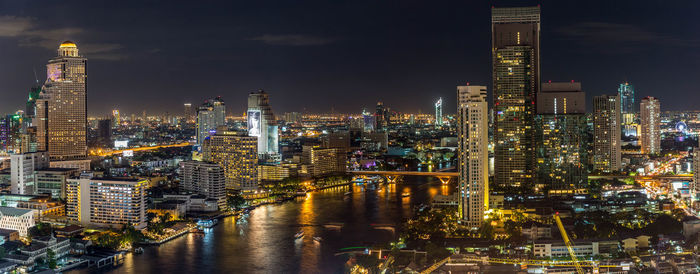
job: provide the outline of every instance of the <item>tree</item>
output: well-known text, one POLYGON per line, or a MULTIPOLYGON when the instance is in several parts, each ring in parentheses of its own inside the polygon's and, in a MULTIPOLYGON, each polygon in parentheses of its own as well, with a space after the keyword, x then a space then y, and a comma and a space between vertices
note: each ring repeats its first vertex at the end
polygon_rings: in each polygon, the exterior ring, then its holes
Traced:
POLYGON ((227 196, 227 206, 231 209, 235 210, 239 210, 243 208, 246 204, 246 202, 244 198, 239 194, 233 194, 235 195, 231 195, 227 196))
POLYGON ((47 249, 47 263, 49 268, 51 269, 55 269, 57 266, 57 262, 55 256, 55 252, 51 249, 47 249))
POLYGON ((493 226, 489 223, 491 222, 483 222, 481 226, 478 230, 478 233, 481 238, 489 239, 493 239, 495 234, 493 226))

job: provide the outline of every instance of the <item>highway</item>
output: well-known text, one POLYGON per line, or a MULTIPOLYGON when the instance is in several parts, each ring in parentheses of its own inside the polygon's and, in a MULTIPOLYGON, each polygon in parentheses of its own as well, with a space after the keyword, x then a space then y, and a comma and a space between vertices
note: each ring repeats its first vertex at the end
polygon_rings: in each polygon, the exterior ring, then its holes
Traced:
POLYGON ((145 147, 139 147, 117 150, 105 151, 103 152, 99 151, 97 152, 91 151, 90 155, 95 156, 102 156, 102 157, 115 155, 116 154, 121 154, 126 151, 132 151, 137 152, 153 150, 162 148, 175 147, 183 147, 192 145, 192 144, 188 142, 185 142, 181 143, 164 145, 160 145, 145 147))

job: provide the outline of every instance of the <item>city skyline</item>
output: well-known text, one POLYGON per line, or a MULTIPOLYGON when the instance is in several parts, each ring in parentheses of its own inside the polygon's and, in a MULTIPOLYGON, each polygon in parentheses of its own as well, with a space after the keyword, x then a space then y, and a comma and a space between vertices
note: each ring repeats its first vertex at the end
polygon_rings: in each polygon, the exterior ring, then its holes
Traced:
MULTIPOLYGON (((424 6, 410 3, 399 8, 391 4, 314 5, 307 11, 323 15, 306 21, 292 14, 300 10, 290 3, 271 8, 247 3, 240 16, 223 13, 229 6, 202 7, 188 16, 195 22, 193 26, 175 30, 181 22, 159 21, 164 14, 184 15, 184 7, 174 5, 165 9, 145 6, 140 12, 143 16, 126 23, 139 28, 113 25, 112 19, 131 11, 117 6, 108 17, 94 5, 86 4, 72 10, 62 9, 60 15, 48 14, 50 7, 28 15, 24 10, 36 10, 37 2, 7 2, 0 17, 6 28, 0 31, 0 41, 9 55, 1 67, 4 99, 0 104, 0 110, 7 113, 22 109, 30 88, 35 82, 33 70, 42 75, 41 68, 57 43, 72 39, 91 62, 89 115, 106 114, 113 108, 131 114, 146 109, 151 113, 173 113, 187 102, 198 104, 206 98, 221 96, 227 101, 230 113, 243 113, 246 104, 243 96, 259 88, 270 91, 278 112, 355 112, 381 101, 396 111, 429 113, 435 98, 444 97, 445 106, 457 106, 453 87, 467 82, 491 84, 487 66, 490 57, 488 39, 475 39, 489 35, 488 14, 491 6, 506 7, 515 4, 506 1, 487 4, 451 3, 424 6), (357 12, 366 14, 368 22, 349 24, 357 12), (474 10, 474 16, 452 16, 460 10, 474 10), (165 27, 165 31, 154 33, 143 30, 165 27), (206 34, 196 33, 197 28, 210 27, 206 34), (147 104, 150 99, 163 102, 155 107, 147 104), (410 94, 415 100, 404 100, 403 94, 410 94), (325 100, 344 103, 321 104, 325 100), (194 75, 184 80, 183 73, 194 75), (83 19, 75 13, 90 15, 83 19), (98 18, 97 25, 87 21, 98 18)), ((689 109, 697 82, 691 75, 698 59, 693 53, 697 23, 683 15, 699 3, 687 2, 671 6, 655 3, 632 7, 629 2, 594 2, 573 4, 542 1, 542 81, 580 81, 587 87, 589 101, 593 96, 613 93, 621 82, 629 82, 635 85, 637 99, 662 94, 665 110, 689 109), (572 21, 561 13, 569 13, 579 19, 572 21), (652 24, 646 20, 652 14, 658 19, 652 24)), ((445 114, 455 114, 455 108, 448 107, 445 114)), ((516 4, 533 5, 540 1, 516 4)))

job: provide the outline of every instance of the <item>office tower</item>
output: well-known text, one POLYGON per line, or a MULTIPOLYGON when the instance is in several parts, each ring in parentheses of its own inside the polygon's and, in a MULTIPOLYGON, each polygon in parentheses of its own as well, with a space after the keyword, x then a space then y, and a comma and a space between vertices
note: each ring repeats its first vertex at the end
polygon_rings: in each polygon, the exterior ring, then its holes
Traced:
POLYGON ((637 127, 637 107, 634 88, 632 85, 626 82, 619 85, 618 91, 618 95, 620 99, 620 104, 621 120, 622 132, 623 136, 638 136, 637 127))
POLYGON ((112 111, 112 118, 114 125, 114 127, 118 127, 121 123, 121 119, 119 110, 116 110, 116 109, 112 111))
POLYGON ((435 103, 435 125, 437 126, 441 126, 443 125, 442 108, 442 98, 438 98, 440 99, 435 103))
POLYGON ((351 151, 350 147, 351 145, 351 139, 349 131, 342 131, 338 132, 332 132, 325 135, 320 138, 323 144, 323 147, 330 148, 338 148, 340 153, 344 153, 346 154, 351 151))
POLYGON ((124 225, 131 225, 138 229, 143 229, 147 225, 146 213, 146 189, 149 181, 145 179, 113 178, 96 178, 82 177, 68 179, 66 189, 66 215, 69 222, 80 224, 87 227, 120 227, 124 225))
POLYGON ((265 159, 271 156, 277 155, 279 151, 279 144, 278 139, 279 135, 277 122, 271 108, 269 101, 269 94, 262 89, 250 93, 248 99, 248 108, 247 112, 248 126, 248 135, 253 136, 258 138, 258 152, 261 156, 260 158, 265 159))
POLYGON ((458 104, 458 123, 459 183, 459 212, 461 219, 465 220, 468 226, 472 228, 479 228, 484 218, 484 211, 488 209, 488 104, 486 100, 486 86, 457 86, 458 104))
POLYGON ((537 113, 535 126, 537 134, 536 143, 537 168, 536 173, 536 186, 538 190, 549 189, 551 194, 572 194, 574 190, 584 188, 587 183, 587 173, 588 151, 586 137, 587 126, 586 117, 585 94, 582 90, 580 82, 567 82, 553 83, 542 83, 541 90, 537 98, 537 113))
POLYGON ((36 102, 40 95, 42 89, 38 82, 35 85, 30 88, 30 90, 27 103, 26 104, 26 113, 27 117, 32 118, 36 117, 36 102))
POLYGON ((254 136, 250 136, 240 135, 233 132, 224 131, 220 131, 213 135, 204 143, 203 148, 204 160, 216 163, 224 169, 226 184, 226 189, 236 189, 246 191, 254 191, 258 189, 257 167, 258 165, 258 138, 254 136))
POLYGON ((607 173, 617 171, 621 168, 621 144, 620 109, 619 96, 615 95, 604 95, 594 97, 593 116, 594 137, 593 154, 593 158, 594 170, 602 171, 607 173))
POLYGON ((35 153, 15 154, 11 154, 11 188, 10 190, 12 194, 31 195, 36 194, 35 179, 35 171, 40 169, 49 168, 49 155, 45 152, 33 152, 35 153))
POLYGON ((194 120, 193 116, 194 117, 193 113, 192 104, 190 103, 185 103, 184 106, 184 119, 186 123, 192 123, 194 120))
POLYGON ((362 114, 362 118, 364 122, 364 126, 363 131, 366 132, 371 132, 375 130, 375 125, 376 127, 375 121, 376 117, 370 113, 365 110, 367 109, 363 109, 362 114))
POLYGON ((200 106, 197 112, 197 144, 201 145, 206 138, 215 133, 218 127, 226 125, 225 116, 225 104, 221 97, 216 97, 216 98, 207 100, 202 106, 200 106))
POLYGON ((525 187, 529 189, 532 183, 535 165, 534 132, 533 124, 535 115, 536 99, 540 83, 540 56, 539 52, 540 30, 540 7, 521 7, 519 8, 492 8, 492 44, 494 101, 493 106, 495 114, 494 120, 495 166, 495 184, 501 186, 525 187))
POLYGON ((111 147, 112 145, 112 123, 111 119, 103 119, 98 121, 98 126, 97 130, 98 140, 100 144, 104 147, 111 147))
POLYGON ((375 127, 374 129, 378 131, 385 131, 387 127, 390 123, 390 109, 383 104, 382 102, 378 102, 376 107, 375 114, 375 127))
POLYGON ((216 163, 199 161, 187 161, 181 163, 182 179, 181 186, 180 184, 181 191, 187 191, 203 195, 210 199, 216 200, 220 210, 223 210, 226 205, 226 195, 225 188, 226 184, 225 179, 224 169, 216 163))
POLYGON ((65 199, 66 197, 65 189, 66 189, 67 180, 77 175, 78 171, 77 169, 65 168, 43 168, 35 171, 34 176, 35 176, 36 194, 40 195, 44 194, 56 199, 65 199))
POLYGON ((660 103, 658 99, 653 97, 646 97, 641 100, 640 105, 641 127, 640 138, 641 152, 644 154, 659 154, 661 150, 660 147, 660 139, 661 135, 660 128, 660 103))
POLYGON ((47 79, 37 100, 35 124, 37 127, 38 151, 48 151, 51 161, 59 161, 82 160, 87 157, 87 66, 87 59, 81 56, 75 43, 66 40, 59 46, 58 56, 50 60, 47 65, 47 79))

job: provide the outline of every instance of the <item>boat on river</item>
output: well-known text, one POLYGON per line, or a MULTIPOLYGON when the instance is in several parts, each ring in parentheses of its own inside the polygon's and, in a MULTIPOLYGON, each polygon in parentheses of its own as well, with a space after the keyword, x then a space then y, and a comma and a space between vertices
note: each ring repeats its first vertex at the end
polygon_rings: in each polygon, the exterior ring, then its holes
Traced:
POLYGON ((294 237, 295 237, 295 240, 302 239, 304 236, 304 232, 302 231, 300 231, 296 233, 294 237))

